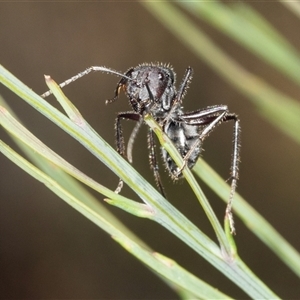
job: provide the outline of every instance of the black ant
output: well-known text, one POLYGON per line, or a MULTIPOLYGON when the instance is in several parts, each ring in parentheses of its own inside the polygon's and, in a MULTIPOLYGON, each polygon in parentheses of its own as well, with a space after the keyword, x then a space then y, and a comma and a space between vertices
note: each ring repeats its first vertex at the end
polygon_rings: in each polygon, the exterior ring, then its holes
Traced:
MULTIPOLYGON (((116 120, 116 144, 118 153, 125 157, 125 144, 122 131, 121 123, 121 119, 126 119, 136 121, 137 123, 130 137, 127 148, 127 158, 132 163, 132 148, 137 133, 143 122, 143 117, 145 113, 150 113, 153 117, 160 125, 163 131, 171 140, 184 160, 183 166, 178 167, 166 151, 162 146, 162 156, 168 171, 173 179, 179 179, 182 175, 182 171, 184 167, 193 168, 200 155, 203 141, 217 125, 229 121, 234 121, 234 127, 233 150, 231 168, 231 188, 230 197, 227 205, 226 212, 230 225, 231 233, 235 233, 234 223, 232 213, 232 203, 237 184, 238 176, 238 168, 240 148, 239 140, 240 128, 238 116, 234 113, 229 113, 227 105, 216 105, 190 112, 183 112, 182 102, 192 77, 192 68, 188 67, 182 81, 177 91, 175 85, 175 74, 173 70, 169 65, 159 64, 146 64, 146 63, 130 69, 124 74, 105 67, 93 66, 60 84, 61 88, 93 71, 99 71, 117 75, 122 78, 117 85, 114 98, 106 101, 106 103, 111 103, 118 99, 121 89, 126 93, 133 111, 118 113, 116 120)), ((165 194, 159 173, 158 168, 155 151, 155 145, 153 131, 149 128, 147 135, 148 137, 148 142, 150 166, 154 174, 155 181, 162 195, 165 196, 165 194)), ((116 192, 119 193, 123 185, 121 178, 116 192)), ((50 91, 43 94, 42 97, 46 97, 52 93, 50 91)))

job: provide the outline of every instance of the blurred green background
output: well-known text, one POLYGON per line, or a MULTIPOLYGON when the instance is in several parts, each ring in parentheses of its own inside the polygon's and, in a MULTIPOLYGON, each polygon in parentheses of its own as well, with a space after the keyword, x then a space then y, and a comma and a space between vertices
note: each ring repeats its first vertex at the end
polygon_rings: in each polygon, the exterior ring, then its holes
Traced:
MULTIPOLYGON (((300 249, 299 226, 299 172, 300 168, 299 145, 262 118, 251 102, 243 95, 200 60, 138 3, 131 2, 92 3, 0 3, 0 63, 39 94, 47 90, 43 75, 50 75, 59 83, 92 65, 103 65, 122 71, 143 62, 166 62, 174 66, 179 83, 187 66, 194 67, 194 77, 184 101, 184 108, 188 111, 216 104, 225 104, 240 116, 242 129, 242 159, 238 192, 270 222, 295 248, 300 249)), ((2 156, 0 156, 0 298, 52 298, 169 299, 178 297, 164 283, 120 247, 107 235, 2 156)), ((28 128, 50 147, 77 167, 99 182, 113 189, 119 180, 80 145, 1 85, 0 92, 28 128)), ((110 206, 115 214, 154 249, 175 260, 188 270, 235 298, 246 298, 245 294, 226 278, 169 233, 152 222, 136 218, 110 206)), ((111 98, 119 78, 101 73, 88 76, 65 88, 64 92, 74 102, 85 118, 110 144, 114 145, 114 120, 117 112, 130 110, 125 96, 112 105, 105 105, 105 99, 111 98)), ((299 279, 236 218, 237 235, 236 240, 240 256, 257 275, 275 292, 285 299, 294 298, 300 293, 299 279)), ((299 86, 244 48, 203 21, 191 17, 217 45, 251 72, 291 97, 299 99, 299 86)), ((300 20, 282 4, 273 2, 253 3, 248 4, 262 15, 296 48, 300 48, 300 37, 297 30, 300 20)), ((173 184, 166 173, 162 172, 166 191, 173 204, 207 234, 214 238, 210 225, 186 183, 173 184)), ((203 157, 226 180, 229 175, 232 134, 232 127, 229 123, 217 129, 205 143, 203 157)), ((153 183, 152 173, 149 168, 145 132, 145 127, 138 136, 134 150, 134 165, 143 176, 153 183)), ((202 184, 204 191, 220 219, 223 219, 225 205, 202 184)), ((131 122, 123 122, 127 139, 133 126, 131 122)), ((11 144, 6 134, 1 129, 1 138, 11 144)), ((48 97, 48 101, 59 108, 53 97, 48 97)), ((135 197, 126 187, 123 194, 135 197)))

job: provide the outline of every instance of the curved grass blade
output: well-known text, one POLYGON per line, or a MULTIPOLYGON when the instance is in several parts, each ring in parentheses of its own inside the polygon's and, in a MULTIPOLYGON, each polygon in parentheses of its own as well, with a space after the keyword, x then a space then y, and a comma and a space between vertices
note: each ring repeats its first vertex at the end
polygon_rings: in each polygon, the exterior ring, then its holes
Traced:
POLYGON ((277 296, 248 269, 238 256, 232 257, 226 256, 219 247, 170 204, 121 157, 103 140, 91 130, 85 131, 89 128, 82 128, 72 122, 65 116, 55 109, 16 78, 2 67, 0 70, 0 81, 14 92, 76 139, 127 183, 141 198, 148 205, 150 205, 155 213, 155 220, 166 228, 179 238, 224 274, 249 295, 254 298, 277 298, 277 296))
POLYGON ((83 203, 85 202, 78 198, 71 192, 64 189, 59 183, 27 161, 1 141, 0 142, 0 151, 16 164, 30 175, 42 183, 58 196, 75 209, 109 234, 129 252, 140 260, 156 273, 166 278, 176 285, 185 292, 203 299, 229 299, 229 297, 194 276, 181 267, 175 262, 158 254, 145 248, 132 240, 118 228, 114 226, 104 217, 83 203))

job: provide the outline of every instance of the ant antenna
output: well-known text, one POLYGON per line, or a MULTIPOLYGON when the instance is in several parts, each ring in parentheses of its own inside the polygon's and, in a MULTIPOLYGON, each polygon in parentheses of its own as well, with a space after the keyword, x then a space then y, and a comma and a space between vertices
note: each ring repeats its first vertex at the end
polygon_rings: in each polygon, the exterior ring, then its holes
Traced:
MULTIPOLYGON (((100 66, 93 66, 91 67, 90 67, 67 80, 58 85, 60 86, 58 87, 62 88, 71 83, 84 76, 89 74, 90 72, 95 71, 105 72, 107 73, 116 75, 124 78, 128 80, 133 80, 133 79, 123 74, 112 69, 100 66)), ((45 98, 52 94, 52 91, 50 90, 41 95, 41 97, 45 98)))

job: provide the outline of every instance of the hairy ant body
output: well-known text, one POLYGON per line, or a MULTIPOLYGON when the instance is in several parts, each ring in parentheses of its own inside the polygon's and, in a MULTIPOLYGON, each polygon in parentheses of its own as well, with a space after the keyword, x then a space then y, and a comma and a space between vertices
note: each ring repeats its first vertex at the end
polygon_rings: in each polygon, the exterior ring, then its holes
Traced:
MULTIPOLYGON (((143 122, 143 117, 145 113, 150 113, 153 117, 160 125, 163 131, 171 140, 184 160, 184 166, 178 167, 162 146, 162 156, 167 169, 171 177, 175 179, 182 177, 182 171, 184 167, 193 168, 201 153, 202 144, 205 139, 217 125, 229 121, 234 121, 234 127, 233 150, 231 169, 231 188, 230 197, 227 205, 226 212, 230 224, 231 232, 235 232, 234 224, 232 214, 232 203, 238 179, 238 168, 240 148, 239 140, 240 128, 238 116, 234 113, 230 113, 226 105, 219 105, 211 106, 191 112, 184 112, 182 106, 182 102, 192 77, 192 70, 189 66, 177 91, 175 84, 175 73, 169 65, 157 64, 141 64, 134 68, 131 68, 124 74, 105 67, 91 67, 59 85, 62 87, 84 76, 93 71, 99 71, 114 74, 122 78, 117 85, 114 98, 106 101, 106 103, 111 103, 118 99, 119 94, 122 88, 128 98, 133 111, 118 113, 116 120, 116 144, 118 153, 125 157, 125 144, 122 131, 121 120, 126 119, 136 121, 137 123, 130 137, 127 148, 127 158, 132 163, 132 149, 135 138, 138 131, 143 122)), ((158 166, 156 158, 153 131, 149 128, 147 135, 148 137, 148 143, 150 166, 154 174, 155 181, 162 195, 165 196, 165 194, 158 170, 158 166)), ((120 192, 123 185, 121 178, 116 192, 120 192)), ((44 98, 52 92, 48 92, 42 95, 44 98)))

